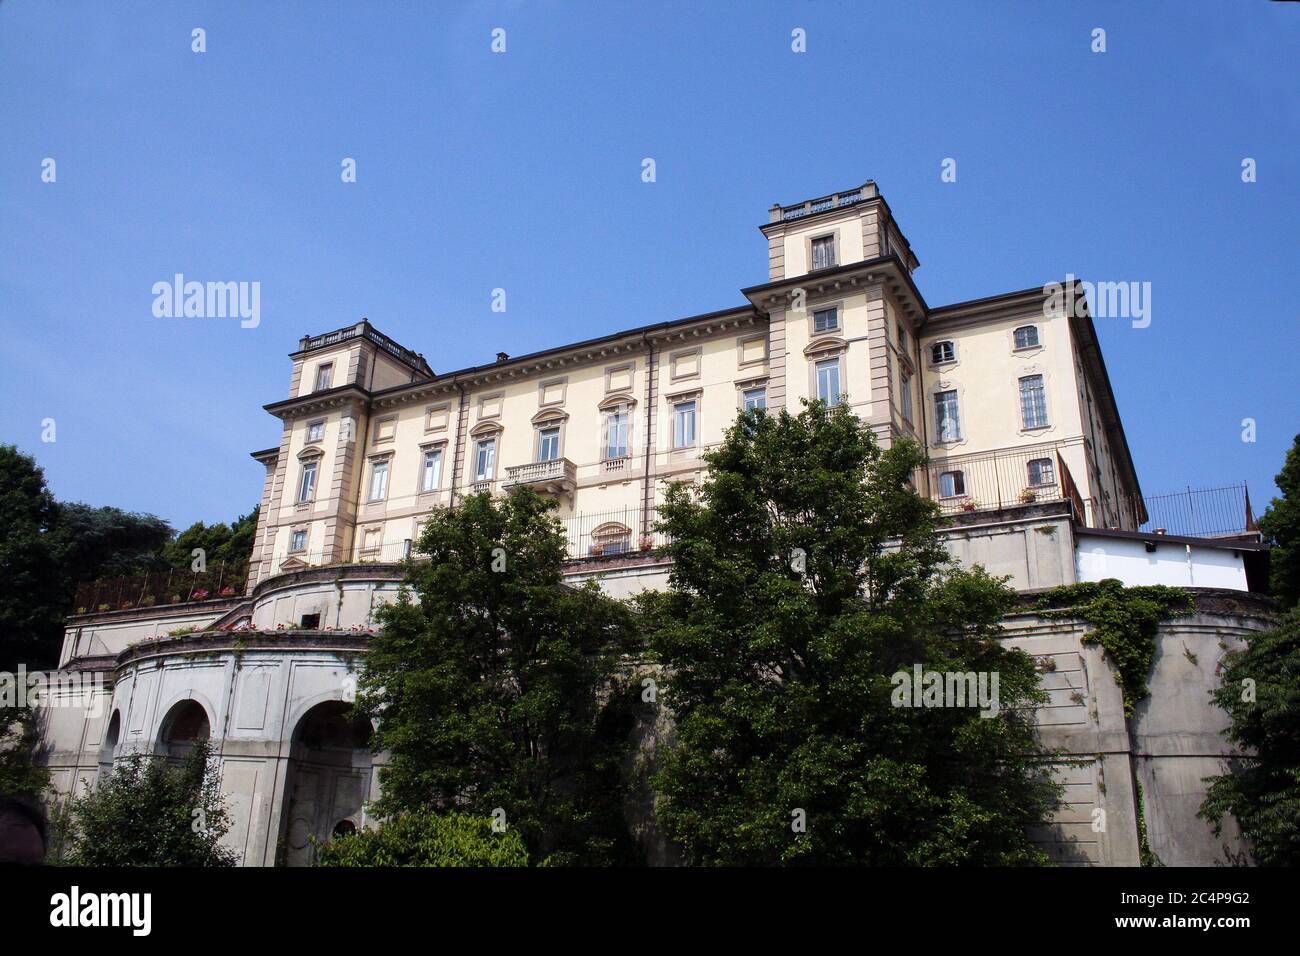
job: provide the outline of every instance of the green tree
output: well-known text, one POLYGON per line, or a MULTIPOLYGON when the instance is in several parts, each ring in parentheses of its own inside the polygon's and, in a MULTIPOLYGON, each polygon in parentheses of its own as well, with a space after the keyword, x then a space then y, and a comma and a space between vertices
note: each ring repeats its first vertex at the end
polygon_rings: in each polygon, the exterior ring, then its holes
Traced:
POLYGON ((491 819, 460 813, 411 812, 383 821, 378 827, 335 838, 321 848, 315 865, 324 867, 526 867, 529 859, 527 850, 517 830, 494 831, 491 819))
POLYGON ((12 796, 40 797, 49 785, 49 771, 35 759, 42 745, 42 737, 36 711, 29 707, 10 707, 0 702, 0 793, 12 796))
POLYGON ((1230 762, 1230 773, 1207 779, 1210 785, 1199 815, 1213 823, 1216 836, 1221 832, 1223 819, 1229 814, 1236 818, 1244 835, 1253 842, 1256 860, 1263 865, 1300 866, 1300 608, 1294 608, 1283 617, 1276 628, 1250 636, 1246 648, 1225 654, 1221 683, 1212 697, 1232 718, 1226 737, 1247 755, 1230 762))
POLYGON ((114 507, 95 507, 79 502, 61 503, 59 518, 53 534, 56 555, 69 590, 69 599, 77 583, 108 577, 128 576, 165 567, 158 553, 172 535, 172 530, 166 521, 154 515, 130 512, 114 507))
POLYGON ((206 525, 202 522, 196 522, 181 532, 162 548, 162 558, 169 567, 188 570, 192 567, 194 549, 201 548, 205 553, 205 562, 209 569, 214 569, 223 561, 227 567, 244 566, 248 561, 252 550, 258 519, 258 505, 250 514, 240 516, 230 527, 224 523, 206 525))
POLYGON ((54 544, 54 533, 59 517, 59 508, 45 481, 44 474, 32 457, 20 453, 13 444, 0 446, 0 636, 0 671, 14 672, 20 662, 36 668, 55 664, 62 635, 62 623, 67 603, 67 591, 54 544))
POLYGON ((673 561, 669 590, 650 600, 653 651, 664 668, 664 701, 676 721, 676 740, 656 773, 659 821, 695 864, 1038 864, 1046 858, 1029 840, 1025 827, 1043 821, 1058 804, 1060 789, 1046 775, 1031 710, 1043 697, 1032 658, 999 642, 999 620, 1012 606, 1016 595, 986 573, 955 568, 937 535, 938 509, 908 485, 924 456, 908 441, 882 452, 869 429, 843 405, 830 410, 816 401, 796 415, 746 412, 708 459, 709 473, 697 492, 676 483, 659 511, 673 561), (976 707, 901 707, 899 672, 910 676, 918 663, 926 671, 985 674, 999 676, 997 716, 982 717, 976 707))
POLYGON ((1274 479, 1282 493, 1281 497, 1275 497, 1257 523, 1265 543, 1270 545, 1270 589, 1273 596, 1285 607, 1293 607, 1300 603, 1300 435, 1296 435, 1293 445, 1286 456, 1282 470, 1274 479))
POLYGON ((605 703, 613 689, 614 657, 634 634, 630 610, 603 595, 594 584, 574 589, 561 583, 565 539, 550 502, 523 487, 504 499, 470 495, 457 509, 434 512, 417 547, 430 559, 411 562, 400 599, 379 612, 382 628, 365 659, 358 705, 380 723, 373 747, 391 754, 377 811, 387 816, 411 811, 459 809, 482 818, 503 810, 507 825, 519 832, 533 859, 553 864, 626 862, 632 847, 621 817, 619 768, 627 747, 626 727, 618 726, 605 703))
POLYGON ((158 756, 137 753, 118 759, 112 775, 83 796, 73 799, 65 810, 68 848, 63 861, 83 866, 233 866, 237 855, 219 842, 230 825, 209 743, 201 740, 178 765, 158 756))

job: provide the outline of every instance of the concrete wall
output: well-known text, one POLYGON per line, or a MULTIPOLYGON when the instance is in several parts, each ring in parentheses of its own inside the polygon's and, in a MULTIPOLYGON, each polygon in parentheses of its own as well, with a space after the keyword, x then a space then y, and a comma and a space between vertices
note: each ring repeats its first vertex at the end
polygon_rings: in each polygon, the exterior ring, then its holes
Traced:
POLYGON ((1172 586, 1217 588, 1244 591, 1248 590, 1244 560, 1241 552, 1222 545, 1195 544, 1180 540, 1163 540, 1155 534, 1142 540, 1089 534, 1086 528, 1078 532, 1076 560, 1077 579, 1081 581, 1097 581, 1107 578, 1118 578, 1130 586, 1159 584, 1172 586))

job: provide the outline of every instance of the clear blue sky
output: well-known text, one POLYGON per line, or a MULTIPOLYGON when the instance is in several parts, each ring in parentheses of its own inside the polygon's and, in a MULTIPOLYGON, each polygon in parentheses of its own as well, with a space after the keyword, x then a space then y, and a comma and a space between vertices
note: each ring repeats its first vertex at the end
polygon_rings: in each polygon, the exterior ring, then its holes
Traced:
POLYGON ((876 179, 923 263, 915 279, 931 306, 1025 288, 1064 276, 1153 283, 1151 327, 1101 320, 1098 330, 1145 494, 1248 480, 1260 511, 1300 421, 1297 236, 1300 219, 1300 4, 1240 3, 835 3, 831 2, 579 3, 0 2, 0 438, 36 455, 58 497, 157 513, 177 525, 231 519, 259 500, 263 471, 247 453, 278 443, 278 424, 260 406, 284 397, 297 338, 365 317, 444 371, 644 324, 741 304, 740 288, 766 280, 766 209, 876 179), (236 320, 154 318, 151 286, 179 272, 193 279, 261 282, 261 326, 245 330, 236 320), (358 183, 340 182, 342 158, 357 159, 358 183), (957 183, 939 181, 944 157, 958 159, 957 183), (1241 183, 1242 158, 1258 161, 1258 183, 1241 183), (1092 28, 1107 30, 1107 53, 1090 52, 1092 28), (657 183, 640 182, 642 158, 657 160, 657 183), (508 312, 489 310, 493 288, 507 289, 508 312), (490 31, 506 29, 507 53, 490 52, 490 31), (207 53, 191 52, 192 28, 206 29, 207 53), (807 53, 790 51, 793 28, 807 30, 807 53), (1244 417, 1257 419, 1258 442, 1240 440, 1244 417), (57 183, 41 182, 43 158, 57 160, 57 183), (42 419, 56 419, 56 442, 41 443, 42 419))

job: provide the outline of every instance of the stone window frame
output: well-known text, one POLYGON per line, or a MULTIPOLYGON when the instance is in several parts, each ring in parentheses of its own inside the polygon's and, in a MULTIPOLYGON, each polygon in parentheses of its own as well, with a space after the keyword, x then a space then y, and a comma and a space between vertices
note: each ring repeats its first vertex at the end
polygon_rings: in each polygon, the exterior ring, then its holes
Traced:
POLYGON ((451 402, 442 402, 425 407, 424 429, 426 433, 446 430, 449 426, 451 402), (440 412, 444 412, 445 416, 440 424, 435 424, 435 415, 440 412))
POLYGON ((323 444, 325 436, 325 430, 327 423, 327 418, 308 420, 304 445, 309 446, 323 444), (321 429, 321 436, 317 438, 311 438, 312 429, 319 425, 321 429))
POLYGON ((956 393, 959 424, 959 434, 957 439, 949 441, 942 440, 937 418, 929 419, 935 429, 930 442, 933 446, 949 449, 966 445, 969 441, 969 423, 966 416, 968 405, 966 401, 966 390, 963 384, 943 379, 932 382, 926 392, 929 401, 923 413, 929 416, 937 410, 937 396, 941 393, 952 391, 956 393))
POLYGON ((538 383, 538 408, 550 408, 564 405, 567 397, 567 387, 568 379, 566 375, 543 380, 538 383), (554 386, 560 386, 560 396, 559 400, 546 401, 545 397, 547 389, 554 386))
POLYGON ((702 447, 704 401, 703 403, 704 390, 702 385, 664 395, 665 401, 669 408, 669 448, 671 454, 681 457, 689 453, 697 453, 702 447), (693 401, 695 408, 693 443, 689 445, 676 445, 676 437, 677 406, 693 401))
POLYGON ((808 368, 808 394, 810 399, 817 400, 819 396, 817 377, 817 366, 821 363, 835 359, 838 363, 838 370, 840 391, 838 404, 850 404, 849 393, 847 389, 847 360, 848 342, 837 334, 812 341, 804 350, 808 368))
POLYGON ((555 406, 551 405, 544 408, 534 415, 531 421, 534 430, 533 447, 533 462, 538 463, 542 461, 540 457, 542 431, 552 428, 558 428, 558 444, 556 460, 564 459, 567 446, 567 432, 568 414, 555 406))
POLYGON ((824 269, 835 268, 842 264, 842 243, 838 226, 819 231, 811 231, 805 236, 806 272, 811 273, 816 271, 813 261, 813 246, 815 241, 828 238, 832 240, 832 254, 834 261, 830 266, 820 267, 824 269))
POLYGON ((305 524, 291 526, 290 531, 288 550, 287 554, 305 554, 307 550, 310 538, 310 526, 305 524), (301 548, 294 548, 294 539, 299 534, 303 535, 303 544, 301 548))
POLYGON ((625 393, 634 393, 636 389, 636 361, 628 361, 604 367, 604 375, 605 391, 606 395, 625 393), (612 382, 613 375, 626 371, 629 376, 628 386, 613 387, 612 382))
POLYGON ((502 418, 504 413, 504 403, 505 393, 502 389, 497 391, 478 396, 476 404, 476 422, 482 423, 486 421, 494 421, 502 418), (489 403, 497 400, 498 404, 497 411, 490 413, 485 410, 489 403))
POLYGON ((931 341, 925 345, 927 365, 931 368, 942 368, 946 369, 954 367, 960 363, 961 357, 958 341, 953 338, 941 338, 931 341), (936 362, 933 356, 934 347, 945 343, 951 344, 953 358, 936 362))
POLYGON ((393 461, 395 457, 394 451, 390 450, 382 453, 367 456, 367 479, 364 486, 366 496, 364 500, 364 504, 374 504, 388 501, 391 496, 392 484, 394 476, 393 461), (381 463, 387 467, 387 476, 384 488, 384 494, 380 497, 370 497, 374 484, 374 468, 381 463))
POLYGON ((437 440, 423 442, 419 445, 420 453, 418 460, 417 481, 416 480, 417 495, 433 495, 441 491, 446 476, 448 472, 446 451, 449 443, 445 437, 437 440), (427 490, 424 486, 425 459, 428 453, 433 451, 439 451, 442 456, 439 467, 438 479, 433 488, 427 490))
POLYGON ((769 360, 770 346, 768 333, 759 333, 736 338, 737 357, 737 368, 741 369, 754 366, 766 366, 769 360), (757 359, 745 360, 745 345, 760 340, 763 344, 762 356, 757 359))
POLYGON ((669 377, 670 382, 688 381, 701 378, 703 369, 703 346, 695 346, 689 348, 681 349, 670 352, 668 357, 669 377), (695 356, 695 371, 678 373, 678 361, 687 356, 695 356))
POLYGON ((395 442, 397 435, 397 428, 399 420, 399 416, 396 412, 375 419, 374 426, 374 434, 372 440, 372 446, 384 445, 395 442), (389 423, 392 423, 392 434, 387 437, 382 437, 382 432, 383 426, 389 423))
POLYGON ((634 411, 637 403, 635 397, 625 392, 616 392, 605 397, 597 406, 600 423, 600 462, 621 461, 629 461, 633 458, 634 440, 634 411), (608 424, 609 414, 620 411, 627 415, 627 454, 614 458, 609 457, 608 424))

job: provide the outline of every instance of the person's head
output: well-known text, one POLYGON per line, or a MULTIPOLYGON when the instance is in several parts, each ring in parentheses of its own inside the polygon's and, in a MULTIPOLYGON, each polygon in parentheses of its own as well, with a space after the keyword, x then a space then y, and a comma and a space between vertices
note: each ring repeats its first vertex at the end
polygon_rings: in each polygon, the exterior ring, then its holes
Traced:
POLYGON ((45 813, 39 803, 31 799, 0 794, 0 864, 40 865, 45 861, 47 833, 45 813))

